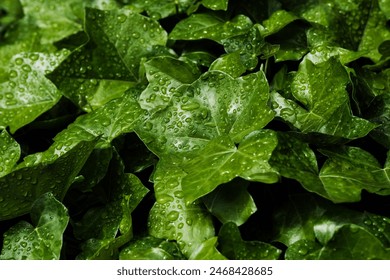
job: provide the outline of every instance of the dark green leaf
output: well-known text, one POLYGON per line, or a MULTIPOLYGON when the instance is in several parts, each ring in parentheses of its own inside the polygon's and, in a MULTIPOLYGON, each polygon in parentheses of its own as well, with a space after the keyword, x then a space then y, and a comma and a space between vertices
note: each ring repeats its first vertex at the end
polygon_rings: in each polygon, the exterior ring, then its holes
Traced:
POLYGON ((80 171, 96 144, 96 138, 94 138, 76 143, 69 143, 69 138, 63 137, 62 141, 58 141, 45 152, 34 154, 25 158, 23 162, 16 167, 13 171, 0 179, 0 220, 14 218, 30 212, 31 207, 35 200, 43 194, 51 191, 58 199, 62 200, 78 173, 80 171))
POLYGON ((189 17, 179 22, 169 35, 169 38, 173 40, 190 40, 209 39, 218 42, 233 36, 243 34, 252 27, 252 23, 250 19, 243 15, 238 15, 230 21, 225 21, 210 14, 194 14, 189 17))
POLYGON ((62 51, 55 54, 33 53, 22 53, 13 57, 9 70, 9 77, 8 82, 4 82, 0 84, 0 126, 4 127, 9 125, 11 132, 14 132, 21 127, 31 122, 44 112, 48 110, 58 102, 61 96, 56 88, 45 76, 46 73, 52 71, 66 56, 68 52, 62 51))
POLYGON ((4 242, 2 252, 0 256, 0 260, 7 260, 11 259, 18 260, 46 260, 59 259, 63 241, 63 234, 68 223, 69 219, 67 209, 50 193, 46 193, 37 199, 32 206, 31 213, 31 218, 33 225, 23 221, 10 228, 4 235, 4 242))
POLYGON ((157 201, 152 208, 149 215, 149 234, 158 238, 163 238, 169 240, 176 240, 184 256, 188 258, 193 254, 204 241, 214 236, 214 229, 210 215, 202 208, 201 204, 196 202, 192 203, 185 203, 181 182, 182 178, 185 174, 178 166, 174 158, 164 160, 160 160, 156 168, 154 175, 154 188, 157 201))
POLYGON ((148 236, 143 238, 132 241, 121 250, 119 257, 122 260, 175 260, 184 258, 181 254, 180 250, 175 242, 170 242, 165 240, 148 236))
POLYGON ((219 233, 218 238, 220 244, 219 246, 222 253, 224 255, 230 259, 237 260, 274 260, 279 258, 281 251, 275 247, 269 244, 263 242, 257 241, 246 241, 242 240, 240 232, 238 228, 235 224, 230 222, 223 225, 219 233))
MULTIPOLYGON (((329 157, 320 170, 320 178, 327 192, 332 200, 336 202, 350 202, 359 201, 361 197, 361 191, 364 189, 370 192, 385 195, 390 195, 390 170, 387 165, 383 169, 377 160, 374 156, 360 148, 347 146, 332 150, 321 150, 322 153, 329 157)), ((390 156, 388 152, 388 157, 390 156)))
POLYGON ((141 59, 156 53, 166 44, 167 34, 156 21, 125 9, 119 10, 102 11, 88 8, 86 12, 86 31, 90 38, 89 42, 75 50, 54 72, 50 77, 66 97, 86 111, 91 111, 101 106, 112 99, 120 97, 127 89, 135 85, 131 83, 139 80, 139 70, 141 59))
POLYGON ((241 141, 237 148, 233 141, 228 137, 219 137, 210 141, 203 150, 200 150, 189 157, 189 161, 183 164, 183 168, 187 174, 183 179, 182 184, 184 194, 187 200, 191 202, 213 191, 218 185, 229 182, 236 177, 240 177, 252 181, 257 181, 267 183, 274 183, 279 180, 278 173, 268 163, 272 153, 277 144, 276 134, 271 131, 265 129, 260 131, 256 131, 250 134, 241 141))
POLYGON ((132 222, 131 213, 141 201, 148 191, 134 174, 124 174, 124 167, 117 153, 115 151, 105 178, 99 184, 105 193, 103 206, 89 209, 82 219, 74 224, 75 236, 85 242, 82 247, 82 251, 78 258, 81 259, 108 259, 117 258, 119 253, 118 249, 129 241, 132 237, 132 222))
POLYGON ((202 200, 209 211, 221 221, 222 223, 233 222, 238 226, 243 225, 251 215, 257 211, 257 208, 252 197, 248 192, 247 189, 249 182, 236 180, 228 183, 228 184, 220 186, 211 193, 203 198, 202 200))
POLYGON ((348 73, 338 60, 332 57, 328 61, 317 63, 312 61, 307 56, 300 65, 298 71, 294 76, 291 86, 292 93, 295 99, 301 103, 303 107, 299 105, 293 100, 287 99, 276 93, 272 96, 274 109, 277 115, 300 130, 305 133, 312 132, 317 132, 329 135, 351 139, 359 138, 368 134, 375 126, 375 125, 364 119, 352 115, 346 86, 349 81, 348 73))
POLYGON ((0 134, 0 162, 4 163, 4 165, 0 166, 0 177, 2 177, 6 175, 12 171, 20 157, 21 152, 19 144, 6 132, 8 131, 3 130, 0 134))

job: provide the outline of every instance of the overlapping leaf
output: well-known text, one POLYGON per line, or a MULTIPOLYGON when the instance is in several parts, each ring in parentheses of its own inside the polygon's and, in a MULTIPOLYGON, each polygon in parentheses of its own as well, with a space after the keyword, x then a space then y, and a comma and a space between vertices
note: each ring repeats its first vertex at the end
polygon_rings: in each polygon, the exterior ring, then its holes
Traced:
POLYGON ((291 86, 291 90, 295 99, 304 106, 300 106, 296 101, 284 97, 275 92, 272 97, 276 114, 287 122, 290 123, 301 131, 306 133, 315 132, 351 139, 359 138, 368 134, 375 126, 366 120, 352 115, 346 86, 349 80, 347 72, 337 59, 333 57, 324 62, 316 63, 306 58, 300 65, 298 70, 293 79, 291 86))
POLYGON ((133 87, 135 81, 139 80, 139 70, 141 59, 160 52, 165 53, 165 45, 167 41, 167 35, 158 22, 126 9, 105 11, 88 8, 86 12, 86 31, 89 37, 89 41, 72 52, 68 59, 63 62, 50 77, 63 94, 86 111, 94 110, 110 100, 120 97, 128 88, 133 87))
POLYGON ((74 224, 75 236, 84 241, 81 254, 77 257, 80 259, 112 259, 118 258, 118 248, 127 243, 132 237, 132 223, 131 214, 146 194, 148 191, 134 174, 124 174, 124 167, 115 151, 105 178, 99 183, 101 191, 106 194, 103 199, 103 207, 95 207, 88 210, 81 220, 74 224))
POLYGON ((276 135, 272 131, 266 130, 262 130, 250 134, 241 141, 237 148, 233 141, 228 137, 222 136, 210 141, 199 153, 195 153, 188 158, 188 162, 183 163, 183 168, 187 174, 183 179, 182 183, 183 191, 187 200, 191 202, 213 191, 218 185, 229 182, 236 177, 240 177, 252 181, 257 181, 267 183, 275 183, 279 180, 278 172, 269 165, 268 161, 277 143, 276 135))
POLYGON ((280 208, 275 217, 277 234, 277 240, 287 245, 286 258, 295 259, 386 259, 390 256, 388 249, 389 244, 390 222, 388 218, 366 212, 362 213, 347 209, 312 197, 307 195, 301 196, 294 196, 285 207, 280 208))
POLYGON ((223 225, 218 235, 218 239, 220 243, 220 249, 223 254, 230 259, 241 260, 267 260, 265 259, 273 260, 278 259, 281 252, 280 250, 270 244, 258 241, 244 241, 241 237, 240 232, 236 224, 230 222, 223 225))
POLYGON ((69 219, 67 209, 50 193, 46 193, 39 197, 32 206, 31 213, 31 218, 33 225, 26 222, 22 221, 10 228, 4 235, 3 249, 0 256, 0 260, 59 260, 63 242, 63 234, 67 226, 69 219))
POLYGON ((321 150, 328 158, 321 169, 320 174, 320 178, 327 192, 333 201, 340 202, 350 202, 359 201, 361 197, 361 191, 364 189, 370 192, 382 195, 390 195, 390 164, 389 153, 384 168, 382 168, 376 158, 369 153, 360 148, 348 146, 333 150, 321 150))
POLYGON ((164 238, 170 240, 176 240, 182 252, 188 259, 200 244, 214 235, 214 229, 210 215, 204 210, 200 203, 193 203, 189 204, 185 201, 181 184, 182 177, 186 174, 175 163, 175 158, 167 160, 162 160, 158 163, 154 178, 156 201, 149 214, 149 234, 158 238, 164 238))
MULTIPOLYGON (((136 129, 137 134, 152 151, 158 155, 168 154, 172 152, 188 152, 205 146, 209 140, 219 135, 230 135, 233 141, 239 142, 249 133, 265 126, 273 117, 273 112, 267 107, 268 91, 268 85, 262 72, 252 74, 235 79, 225 73, 217 71, 209 71, 190 85, 183 85, 176 89, 174 96, 167 107, 147 117, 143 125, 136 129)), ((159 101, 156 106, 160 106, 159 101)))
POLYGON ((31 122, 40 115, 48 110, 58 102, 61 96, 57 89, 45 76, 46 73, 51 71, 65 58, 68 53, 66 50, 55 54, 33 53, 22 53, 14 56, 10 67, 8 81, 0 84, 0 126, 4 127, 9 126, 12 133, 21 127, 31 122))

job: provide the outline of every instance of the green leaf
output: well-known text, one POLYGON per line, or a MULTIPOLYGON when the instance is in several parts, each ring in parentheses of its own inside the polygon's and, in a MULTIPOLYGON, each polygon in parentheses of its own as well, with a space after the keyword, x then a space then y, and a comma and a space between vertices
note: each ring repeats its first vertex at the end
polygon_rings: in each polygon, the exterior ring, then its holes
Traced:
POLYGON ((156 238, 150 236, 146 236, 146 237, 132 241, 121 250, 119 257, 120 260, 177 260, 184 259, 176 243, 156 238))
POLYGON ((278 144, 273 153, 269 162, 272 167, 276 168, 283 177, 294 179, 298 181, 305 189, 311 192, 314 192, 328 199, 329 197, 319 177, 319 173, 317 161, 315 154, 308 144, 304 142, 290 133, 279 132, 277 135, 278 139, 278 144))
POLYGON ((3 130, 0 134, 0 162, 4 163, 4 165, 0 166, 0 177, 2 177, 6 175, 12 171, 20 157, 21 153, 21 150, 19 144, 8 134, 6 130, 3 130))
POLYGON ((228 7, 228 0, 202 0, 202 5, 212 10, 222 10, 226 11, 228 7))
POLYGON ((44 112, 48 110, 58 102, 61 96, 57 89, 44 75, 53 70, 66 56, 69 52, 65 51, 60 51, 55 54, 35 53, 22 53, 14 56, 9 69, 9 81, 0 84, 0 127, 10 126, 11 133, 31 122, 44 112))
POLYGON ((221 41, 223 45, 226 52, 231 53, 239 52, 240 54, 241 63, 249 70, 253 70, 257 66, 258 62, 258 57, 261 53, 263 59, 270 57, 277 51, 278 47, 272 46, 265 42, 263 36, 261 35, 261 31, 263 27, 258 24, 254 24, 246 33, 232 36, 225 38, 221 41))
POLYGON ((149 83, 146 89, 141 94, 139 101, 142 108, 151 111, 157 111, 165 108, 174 96, 177 88, 184 84, 190 84, 196 80, 200 75, 199 70, 192 65, 171 57, 156 57, 144 64, 147 78, 149 83))
POLYGON ((244 181, 234 180, 225 185, 221 185, 211 193, 205 196, 202 200, 209 211, 221 221, 222 223, 233 222, 238 226, 244 224, 251 215, 257 211, 257 208, 252 197, 247 190, 250 182, 244 181))
MULTIPOLYGON (((376 158, 369 153, 360 148, 345 146, 332 150, 321 150, 322 153, 329 157, 320 170, 320 178, 327 192, 332 200, 336 202, 352 202, 361 200, 361 191, 364 189, 370 192, 382 195, 390 195, 390 171, 386 165, 383 169, 376 158)), ((387 154, 389 159, 390 153, 387 154)))
POLYGON ((276 136, 274 132, 269 130, 260 130, 250 134, 241 141, 237 148, 233 141, 228 137, 219 137, 210 141, 205 148, 191 155, 183 165, 183 168, 187 174, 183 179, 182 184, 184 194, 187 200, 191 202, 213 191, 218 185, 229 182, 236 177, 240 177, 251 181, 255 181, 267 183, 275 183, 279 179, 278 174, 268 163, 272 153, 277 144, 276 136))
POLYGON ((67 192, 69 187, 73 182, 79 171, 80 171, 96 144, 96 138, 79 141, 78 143, 70 142, 69 138, 63 137, 62 141, 58 141, 45 152, 34 154, 29 156, 11 172, 5 176, 0 178, 0 220, 5 220, 20 216, 29 213, 35 200, 43 194, 49 192, 53 193, 56 198, 62 200, 67 192))
POLYGON ((142 126, 138 127, 136 131, 148 148, 158 155, 162 155, 177 152, 185 153, 205 146, 209 140, 219 135, 229 134, 234 141, 238 142, 250 132, 264 127, 273 117, 273 113, 267 105, 268 95, 268 86, 263 72, 259 72, 235 79, 225 73, 217 71, 208 71, 190 85, 183 85, 176 90, 175 96, 167 107, 147 117, 142 126))
POLYGON ((335 233, 333 237, 324 247, 317 244, 305 241, 301 242, 299 241, 291 245, 286 252, 286 259, 311 259, 334 260, 366 260, 370 259, 379 260, 388 260, 390 256, 390 249, 384 247, 381 243, 375 236, 359 226, 353 225, 344 225, 335 233))
POLYGON ((346 254, 343 258, 352 258, 349 251, 356 247, 361 253, 359 258, 367 259, 375 257, 368 244, 372 244, 376 249, 380 243, 382 248, 388 248, 390 239, 390 220, 386 217, 380 216, 365 212, 354 211, 342 206, 336 205, 306 194, 292 196, 286 204, 279 208, 275 215, 275 219, 274 224, 276 233, 275 240, 283 243, 288 246, 286 258, 297 258, 302 259, 307 258, 311 259, 318 258, 318 254, 324 250, 323 247, 332 250, 327 254, 334 254, 332 258, 341 258, 337 251, 340 250, 340 254, 346 254), (365 244, 368 250, 363 249, 358 243, 360 238, 367 240, 372 239, 367 243, 361 243, 362 247, 365 244), (353 234, 358 232, 356 238, 353 234), (360 228, 365 232, 359 232, 360 228))
POLYGON ((377 1, 369 1, 372 2, 369 17, 367 21, 361 41, 359 45, 359 51, 365 51, 367 52, 366 56, 370 58, 375 62, 377 62, 381 59, 381 55, 379 51, 379 46, 385 41, 390 39, 390 31, 387 25, 387 21, 385 13, 379 8, 377 1))
POLYGON ((227 54, 216 59, 210 66, 210 70, 221 71, 226 73, 235 78, 237 78, 246 72, 246 66, 242 63, 240 53, 238 52, 232 52, 234 53, 227 54))
POLYGON ((43 44, 56 42, 64 38, 81 30, 82 29, 81 20, 77 11, 82 10, 82 2, 76 0, 64 1, 60 2, 53 0, 43 1, 36 1, 20 0, 23 7, 23 11, 26 16, 25 20, 31 24, 36 25, 39 29, 39 33, 42 35, 41 40, 43 44))
POLYGON ((289 24, 298 19, 299 18, 295 15, 291 13, 284 10, 278 10, 273 13, 268 19, 264 20, 262 24, 264 28, 261 32, 261 34, 265 37, 273 34, 278 32, 288 25, 289 24))
POLYGON ((64 95, 86 111, 91 111, 101 106, 112 99, 120 97, 128 88, 134 87, 134 82, 139 80, 139 69, 141 60, 160 52, 166 53, 164 47, 167 41, 167 35, 158 22, 125 9, 104 11, 88 8, 86 12, 86 30, 89 37, 89 41, 72 52, 70 56, 50 75, 50 79, 54 82, 64 95))
POLYGON ((142 119, 145 113, 139 106, 136 97, 137 91, 129 91, 119 98, 110 101, 95 111, 83 115, 76 119, 68 128, 57 135, 54 139, 62 139, 63 135, 72 139, 95 137, 100 137, 99 147, 102 148, 110 146, 111 141, 120 135, 127 133, 132 132, 142 119))
POLYGON ((200 203, 196 202, 192 203, 185 203, 181 182, 182 178, 185 174, 177 164, 179 163, 173 158, 166 158, 160 160, 156 168, 154 175, 154 185, 156 201, 149 214, 149 219, 148 224, 149 230, 149 234, 158 238, 177 241, 180 249, 184 256, 188 258, 194 253, 203 242, 214 236, 214 228, 211 217, 203 208, 200 203))
POLYGON ((194 1, 192 0, 150 0, 146 2, 142 0, 135 0, 131 2, 131 8, 135 7, 137 9, 141 10, 146 10, 147 14, 152 18, 157 20, 165 18, 180 13, 186 12, 190 8, 194 1))
POLYGON ((243 34, 251 28, 253 24, 249 18, 243 15, 238 15, 230 21, 225 21, 210 14, 194 14, 178 23, 169 35, 169 38, 173 40, 192 40, 209 39, 220 43, 224 39, 242 34, 243 34))
POLYGON ((293 100, 287 99, 277 93, 272 94, 273 107, 277 115, 287 122, 292 124, 302 132, 306 133, 315 132, 350 139, 354 139, 362 137, 368 134, 375 126, 375 125, 364 119, 352 115, 349 102, 348 94, 346 88, 349 78, 345 69, 336 58, 331 57, 329 60, 317 64, 311 61, 307 58, 301 63, 298 70, 294 76, 291 86, 292 93, 295 99, 301 103, 303 107, 299 105, 293 100))
POLYGON ((32 206, 31 213, 31 218, 33 225, 23 221, 11 227, 4 235, 4 240, 2 252, 0 256, 0 260, 8 260, 12 259, 17 260, 50 260, 54 259, 59 260, 63 241, 63 234, 67 226, 69 219, 67 209, 50 193, 46 193, 39 197, 32 206))
POLYGON ((376 141, 380 143, 388 149, 390 149, 390 125, 389 121, 390 107, 390 70, 385 70, 379 73, 375 73, 370 71, 365 71, 358 76, 360 79, 358 86, 363 89, 364 94, 365 93, 369 92, 370 94, 367 107, 364 111, 367 118, 374 122, 379 124, 379 126, 369 133, 376 141))
POLYGON ((105 195, 104 197, 103 206, 90 208, 79 222, 78 220, 74 225, 75 236, 79 239, 85 241, 82 246, 82 252, 78 255, 77 259, 108 259, 117 258, 119 253, 118 249, 129 241, 132 237, 132 222, 131 213, 141 201, 148 191, 141 182, 135 175, 124 173, 124 167, 118 154, 115 151, 105 178, 99 183, 99 187, 96 192, 102 191, 105 195))
POLYGON ((240 232, 238 228, 234 223, 230 222, 223 225, 219 233, 218 238, 220 244, 219 247, 223 255, 224 255, 230 259, 237 260, 277 260, 282 251, 269 244, 259 241, 244 241, 241 237, 240 232))
POLYGON ((226 260, 226 257, 221 254, 216 248, 217 245, 218 237, 213 237, 201 243, 198 247, 191 255, 188 259, 195 260, 226 260))

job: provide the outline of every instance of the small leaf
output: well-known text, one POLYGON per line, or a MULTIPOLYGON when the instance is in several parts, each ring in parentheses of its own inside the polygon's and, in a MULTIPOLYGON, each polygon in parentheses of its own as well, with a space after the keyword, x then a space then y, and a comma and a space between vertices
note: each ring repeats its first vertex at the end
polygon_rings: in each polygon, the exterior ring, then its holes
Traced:
POLYGON ((124 173, 124 167, 117 153, 114 152, 108 171, 104 179, 94 189, 95 192, 104 192, 104 197, 103 206, 91 207, 85 214, 82 219, 74 224, 74 229, 76 238, 83 240, 82 251, 77 257, 79 259, 116 259, 119 253, 118 249, 129 241, 132 237, 132 224, 131 213, 136 208, 148 191, 141 182, 135 175, 124 173))
POLYGON ((48 110, 58 102, 61 96, 57 89, 45 76, 46 73, 52 71, 67 55, 68 51, 60 51, 55 54, 33 53, 22 53, 13 57, 9 72, 9 78, 8 82, 0 83, 0 126, 4 127, 9 126, 12 133, 23 126, 31 122, 48 110))
POLYGON ((0 177, 2 177, 10 173, 15 166, 20 157, 21 152, 19 144, 10 136, 6 130, 3 130, 0 134, 0 162, 4 163, 0 167, 0 177))
POLYGON ((205 196, 202 200, 209 211, 221 221, 222 223, 233 222, 238 226, 244 224, 251 215, 257 211, 257 208, 253 199, 247 190, 249 182, 245 181, 234 180, 226 184, 221 185, 211 193, 205 196))
POLYGON ((132 241, 121 250, 119 257, 120 260, 177 260, 184 259, 176 243, 156 238, 150 236, 146 236, 146 237, 132 241))
POLYGON ((268 161, 277 143, 276 135, 271 131, 265 129, 260 131, 256 131, 250 134, 240 142, 238 149, 234 144, 232 140, 227 137, 221 137, 211 140, 205 148, 195 153, 188 159, 189 161, 184 163, 183 168, 187 174, 183 179, 182 184, 184 194, 189 203, 213 191, 218 185, 229 182, 236 177, 240 177, 251 181, 255 181, 267 183, 275 183, 278 179, 278 173, 269 165, 268 161))
POLYGON ((31 218, 33 225, 26 222, 22 221, 10 228, 4 235, 4 244, 0 258, 2 260, 12 259, 17 260, 58 260, 60 257, 63 239, 63 234, 67 226, 69 219, 67 209, 50 193, 46 193, 37 199, 32 206, 31 211, 31 218))
POLYGON ((185 174, 177 165, 177 161, 173 158, 164 158, 159 161, 154 174, 154 186, 156 198, 156 202, 153 206, 149 214, 148 229, 149 227, 149 234, 158 238, 162 238, 170 240, 176 240, 183 255, 189 258, 198 248, 204 241, 214 236, 214 228, 211 217, 208 212, 204 210, 200 203, 195 202, 190 204, 185 202, 181 182, 182 178, 185 174))
POLYGON ((220 43, 224 39, 242 34, 243 34, 253 25, 250 19, 243 15, 238 15, 230 21, 224 21, 210 14, 207 14, 194 14, 183 20, 178 23, 169 35, 169 38, 173 40, 192 40, 209 39, 220 43))
MULTIPOLYGON (((387 167, 381 168, 376 158, 369 153, 359 148, 346 146, 333 150, 321 150, 322 153, 329 157, 320 170, 320 178, 324 186, 332 201, 339 202, 350 202, 359 201, 361 197, 361 191, 364 189, 370 192, 382 195, 390 195, 390 171, 387 167)), ((388 152, 388 158, 390 155, 388 152)))
POLYGON ((238 228, 235 224, 230 222, 223 225, 218 235, 219 245, 222 254, 232 260, 277 260, 282 251, 269 244, 263 242, 257 241, 246 241, 242 240, 240 232, 238 228))
POLYGON ((272 96, 274 109, 277 115, 300 130, 305 133, 314 132, 350 139, 354 139, 362 137, 368 134, 376 126, 364 119, 352 115, 350 107, 348 95, 345 88, 349 80, 348 74, 343 66, 335 58, 331 57, 328 61, 315 64, 307 58, 300 64, 298 72, 294 76, 291 86, 292 93, 295 99, 301 103, 304 107, 300 106, 293 100, 287 99, 275 92, 272 96))

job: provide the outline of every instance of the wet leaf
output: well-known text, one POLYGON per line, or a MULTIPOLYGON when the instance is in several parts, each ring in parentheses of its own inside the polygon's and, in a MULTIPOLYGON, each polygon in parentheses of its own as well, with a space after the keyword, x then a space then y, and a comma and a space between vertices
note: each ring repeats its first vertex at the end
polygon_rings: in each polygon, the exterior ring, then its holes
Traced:
POLYGON ((235 146, 233 141, 227 137, 219 137, 209 142, 205 148, 191 155, 183 165, 183 169, 188 174, 183 178, 182 185, 184 194, 187 200, 191 202, 211 192, 219 185, 228 182, 237 177, 240 177, 250 181, 255 181, 267 183, 275 183, 279 178, 278 172, 269 165, 268 161, 277 143, 276 135, 272 131, 266 130, 262 130, 250 134, 240 142, 238 147, 235 146))
POLYGON ((175 260, 184 258, 181 253, 176 243, 156 238, 149 236, 143 238, 132 241, 121 250, 119 258, 122 260, 175 260))
POLYGON ((275 92, 272 97, 274 109, 277 115, 287 122, 293 125, 302 132, 307 133, 314 132, 351 139, 359 138, 368 134, 376 126, 364 119, 352 115, 346 88, 349 78, 345 69, 336 58, 331 57, 329 60, 317 64, 306 58, 300 65, 299 69, 294 76, 291 86, 292 93, 296 101, 286 98, 275 92), (297 100, 304 106, 298 105, 297 100))
POLYGON ((158 22, 126 9, 105 11, 88 8, 86 12, 86 32, 90 38, 88 42, 73 51, 69 57, 50 75, 50 79, 54 82, 64 95, 85 111, 91 111, 100 107, 110 100, 120 97, 128 89, 134 87, 134 82, 139 80, 139 70, 141 59, 161 52, 165 53, 164 47, 167 41, 167 35, 158 22))
POLYGON ((63 234, 67 226, 69 219, 67 209, 50 193, 46 193, 39 197, 33 204, 31 210, 31 215, 32 225, 24 221, 19 222, 8 230, 4 235, 4 246, 0 258, 2 260, 59 260, 63 241, 63 234))
POLYGON ((174 158, 164 160, 160 160, 154 175, 154 185, 156 201, 149 214, 149 219, 148 224, 149 230, 149 234, 158 238, 163 238, 169 240, 175 240, 178 244, 181 251, 185 257, 189 258, 199 247, 205 241, 214 236, 214 228, 210 214, 204 209, 201 204, 197 202, 191 203, 186 203, 181 185, 181 181, 185 173, 177 166, 174 158))
POLYGON ((8 174, 16 165, 20 157, 21 152, 19 144, 6 132, 8 131, 3 130, 0 134, 0 162, 4 162, 4 165, 0 166, 0 177, 2 177, 8 174))
POLYGON ((241 237, 240 232, 238 228, 235 224, 230 222, 223 225, 218 235, 219 245, 221 251, 224 255, 230 259, 237 260, 273 260, 278 259, 281 252, 280 250, 270 244, 258 241, 244 241, 241 237))
POLYGON ((4 127, 9 126, 12 133, 13 132, 32 121, 55 105, 59 100, 61 96, 57 89, 45 76, 46 73, 51 71, 65 58, 68 53, 69 52, 65 51, 54 54, 34 53, 23 53, 16 55, 12 58, 12 62, 9 69, 9 80, 0 84, 0 126, 4 127))
POLYGON ((220 186, 208 195, 204 196, 202 200, 209 211, 223 223, 234 222, 238 226, 244 224, 251 215, 257 211, 257 208, 252 197, 247 190, 249 182, 237 180, 233 180, 227 184, 220 186))
POLYGON ((91 208, 87 211, 80 221, 77 221, 74 225, 75 236, 79 239, 83 240, 82 251, 77 258, 80 259, 116 259, 119 255, 118 249, 129 241, 132 237, 132 222, 131 213, 141 201, 148 191, 141 182, 135 175, 124 173, 124 167, 117 153, 114 151, 107 174, 99 184, 100 188, 96 186, 96 192, 102 191, 106 194, 104 197, 103 206, 99 206, 91 208))
POLYGON ((390 187, 389 152, 387 161, 384 168, 382 168, 376 158, 369 153, 360 148, 344 146, 333 150, 321 150, 328 158, 321 169, 320 174, 320 178, 327 192, 332 200, 336 202, 348 202, 359 201, 361 197, 361 191, 364 189, 370 192, 382 195, 390 195, 390 187))

